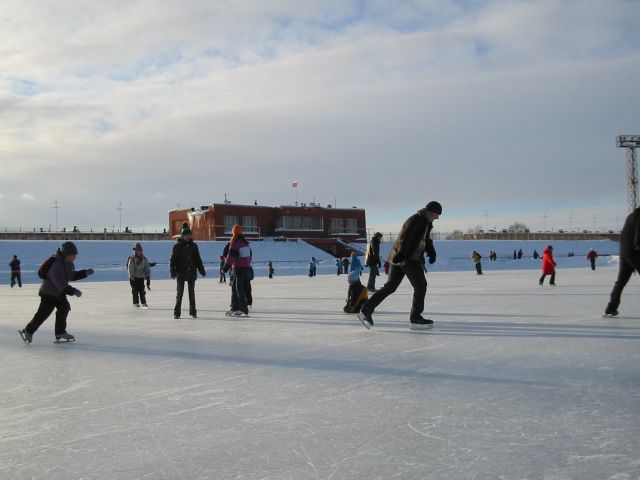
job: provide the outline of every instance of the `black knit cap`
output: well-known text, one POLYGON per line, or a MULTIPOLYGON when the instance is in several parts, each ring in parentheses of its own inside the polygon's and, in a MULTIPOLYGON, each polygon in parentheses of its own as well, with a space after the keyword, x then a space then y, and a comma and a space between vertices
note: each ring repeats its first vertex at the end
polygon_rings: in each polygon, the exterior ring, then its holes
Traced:
POLYGON ((60 246, 59 251, 65 256, 77 255, 78 251, 76 246, 73 242, 69 241, 67 241, 60 246))
POLYGON ((425 208, 426 210, 437 214, 440 215, 442 214, 442 208, 441 204, 435 201, 432 201, 427 204, 425 208))

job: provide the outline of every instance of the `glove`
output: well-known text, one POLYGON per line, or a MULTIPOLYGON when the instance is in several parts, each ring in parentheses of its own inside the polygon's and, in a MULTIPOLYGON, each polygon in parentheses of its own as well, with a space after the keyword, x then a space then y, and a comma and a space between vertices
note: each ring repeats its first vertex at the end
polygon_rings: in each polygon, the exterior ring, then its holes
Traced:
POLYGON ((80 290, 76 289, 74 293, 75 296, 79 298, 80 297, 82 296, 82 292, 80 290))
POLYGON ((435 254, 429 257, 429 264, 434 264, 436 261, 436 256, 435 254))
POLYGON ((202 271, 204 272, 201 272, 201 275, 203 278, 206 277, 206 271, 202 271))
POLYGON ((94 269, 90 268, 87 271, 87 275, 93 275, 95 273, 94 269))
POLYGON ((405 261, 405 255, 398 253, 393 258, 393 263, 395 264, 399 264, 405 261))

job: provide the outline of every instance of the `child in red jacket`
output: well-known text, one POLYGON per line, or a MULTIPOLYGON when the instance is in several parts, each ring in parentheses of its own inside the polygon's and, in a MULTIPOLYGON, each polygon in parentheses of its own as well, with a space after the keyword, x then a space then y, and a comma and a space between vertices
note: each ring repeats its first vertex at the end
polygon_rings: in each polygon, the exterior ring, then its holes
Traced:
POLYGON ((555 276, 556 272, 555 269, 556 263, 553 257, 553 248, 550 244, 543 252, 542 271, 542 275, 539 280, 539 284, 543 286, 546 275, 551 275, 550 280, 550 285, 555 286, 555 276))

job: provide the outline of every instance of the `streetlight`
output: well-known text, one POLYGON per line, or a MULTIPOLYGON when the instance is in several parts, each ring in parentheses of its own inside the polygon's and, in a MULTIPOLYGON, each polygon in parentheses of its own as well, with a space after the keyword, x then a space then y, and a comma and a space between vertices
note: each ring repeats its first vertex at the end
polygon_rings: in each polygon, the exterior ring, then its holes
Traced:
POLYGON ((117 209, 119 212, 119 232, 123 231, 122 230, 122 213, 124 209, 123 205, 122 207, 122 202, 119 202, 119 205, 117 209))

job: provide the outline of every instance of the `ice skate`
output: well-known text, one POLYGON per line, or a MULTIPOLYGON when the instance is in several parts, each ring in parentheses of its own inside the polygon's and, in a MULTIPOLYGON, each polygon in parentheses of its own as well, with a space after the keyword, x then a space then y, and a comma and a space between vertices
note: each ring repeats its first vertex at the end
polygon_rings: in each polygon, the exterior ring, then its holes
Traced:
POLYGON ((31 344, 32 342, 33 337, 31 333, 27 332, 26 329, 22 329, 24 330, 19 330, 19 333, 23 341, 27 344, 31 344))
POLYGON ((75 342, 75 337, 67 332, 63 332, 65 333, 58 334, 54 337, 56 338, 55 343, 70 343, 75 342))
POLYGON ((191 314, 190 315, 192 319, 197 319, 197 314, 195 313, 191 314))
POLYGON ((357 314, 357 317, 361 322, 365 328, 370 329, 374 324, 371 313, 370 313, 363 310, 357 314))
POLYGON ((426 319, 421 316, 416 319, 411 319, 411 323, 410 328, 412 330, 425 330, 433 328, 433 321, 429 319, 426 319))
POLYGON ((147 304, 145 304, 147 303, 143 304, 142 303, 141 308, 146 310, 147 309, 149 308, 147 304))
POLYGON ((140 304, 137 303, 132 306, 137 309, 141 308, 140 307, 140 304))

